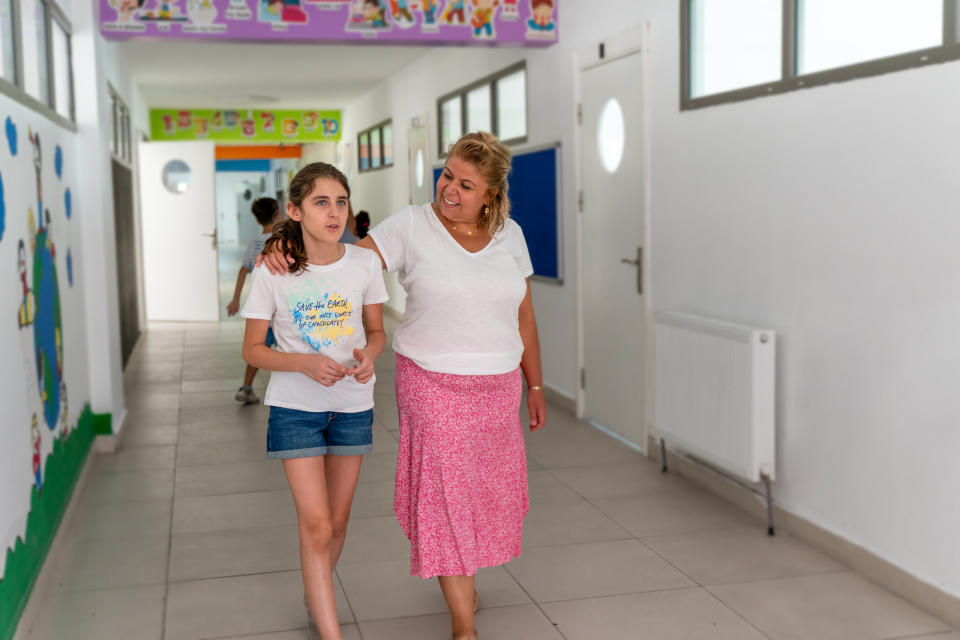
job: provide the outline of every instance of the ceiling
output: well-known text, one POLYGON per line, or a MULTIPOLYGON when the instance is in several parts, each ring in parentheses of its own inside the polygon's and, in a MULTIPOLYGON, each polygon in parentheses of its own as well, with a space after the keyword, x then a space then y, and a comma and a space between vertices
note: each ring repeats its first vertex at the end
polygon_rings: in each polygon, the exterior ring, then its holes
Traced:
POLYGON ((183 107, 204 108, 248 107, 337 109, 344 107, 376 86, 394 72, 428 51, 431 47, 399 46, 184 42, 134 40, 117 44, 123 63, 149 107, 183 107))

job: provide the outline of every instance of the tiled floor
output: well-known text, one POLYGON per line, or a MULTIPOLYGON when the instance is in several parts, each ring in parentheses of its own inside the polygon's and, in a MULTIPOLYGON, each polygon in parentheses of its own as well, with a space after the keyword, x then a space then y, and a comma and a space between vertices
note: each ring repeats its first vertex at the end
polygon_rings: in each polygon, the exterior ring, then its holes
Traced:
MULTIPOLYGON (((294 511, 280 463, 264 459, 265 407, 237 405, 232 398, 242 371, 239 322, 208 325, 156 325, 144 336, 127 373, 128 431, 121 452, 97 457, 63 548, 53 555, 52 576, 27 637, 111 640, 234 638, 289 640, 306 638, 294 511)), ((506 566, 480 571, 478 629, 483 639, 800 640, 865 640, 898 638, 960 640, 959 632, 785 534, 768 539, 760 522, 676 476, 663 474, 647 459, 553 407, 546 430, 527 437, 532 508, 525 524, 524 555, 506 566)), ((346 545, 337 573, 340 617, 348 640, 449 639, 444 601, 434 581, 421 581, 408 575, 408 545, 391 512, 397 429, 391 353, 379 360, 374 453, 365 459, 346 545)), ((267 376, 260 374, 256 387, 262 396, 267 376)))

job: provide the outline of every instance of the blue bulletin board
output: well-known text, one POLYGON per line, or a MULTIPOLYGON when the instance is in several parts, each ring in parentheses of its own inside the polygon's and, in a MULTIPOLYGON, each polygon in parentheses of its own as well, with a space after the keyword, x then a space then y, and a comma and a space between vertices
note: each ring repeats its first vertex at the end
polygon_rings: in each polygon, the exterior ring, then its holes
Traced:
MULTIPOLYGON (((559 284, 563 283, 560 190, 560 142, 521 151, 513 155, 511 172, 508 179, 511 205, 510 215, 521 227, 530 253, 534 271, 534 278, 559 284)), ((442 170, 442 167, 434 167, 434 188, 442 170)))

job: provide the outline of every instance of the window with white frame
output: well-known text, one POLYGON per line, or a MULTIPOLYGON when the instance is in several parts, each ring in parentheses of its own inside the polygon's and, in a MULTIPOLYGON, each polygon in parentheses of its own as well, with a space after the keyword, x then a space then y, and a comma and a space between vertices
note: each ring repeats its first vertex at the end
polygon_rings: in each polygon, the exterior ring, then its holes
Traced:
POLYGON ((14 99, 69 127, 73 127, 74 113, 74 100, 71 47, 71 26, 64 13, 54 0, 0 0, 0 90, 14 99))
POLYGON ((680 0, 682 38, 681 75, 682 93, 681 108, 691 109, 931 64, 959 59, 960 0, 680 0))
POLYGON ((524 143, 527 137, 526 64, 521 62, 443 96, 437 100, 438 116, 438 138, 440 155, 444 156, 453 144, 467 132, 490 131, 507 145, 524 143))
POLYGON ((358 161, 359 171, 363 172, 390 167, 394 164, 394 158, 392 128, 392 120, 387 120, 358 133, 358 161))

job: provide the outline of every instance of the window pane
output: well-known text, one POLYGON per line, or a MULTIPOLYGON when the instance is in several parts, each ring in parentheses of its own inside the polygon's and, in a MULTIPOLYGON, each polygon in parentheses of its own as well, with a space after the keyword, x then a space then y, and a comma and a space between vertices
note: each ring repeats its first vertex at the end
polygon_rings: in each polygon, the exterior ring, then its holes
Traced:
POLYGON ((498 137, 503 140, 508 140, 527 136, 526 125, 526 105, 525 70, 521 70, 497 80, 497 91, 498 101, 497 108, 498 130, 498 137))
POLYGON ((370 132, 370 146, 371 168, 377 168, 381 166, 380 129, 375 129, 370 132))
POLYGON ((359 167, 362 172, 370 168, 369 159, 369 133, 364 133, 359 136, 359 167))
POLYGON ((782 4, 779 0, 690 0, 690 67, 691 97, 698 97, 778 80, 781 76, 782 4))
POLYGON ((940 45, 943 39, 943 0, 845 0, 841 3, 834 0, 800 0, 798 7, 798 74, 809 73, 940 45))
POLYGON ((12 4, 13 0, 0 0, 0 46, 0 56, 2 56, 2 66, 0 69, 3 78, 15 84, 15 68, 14 27, 12 19, 12 4))
POLYGON ((383 165, 392 165, 394 161, 393 154, 392 129, 392 123, 388 123, 382 126, 383 165))
POLYGON ((55 109, 61 115, 69 119, 72 117, 71 73, 70 64, 70 39, 57 21, 52 22, 52 46, 54 69, 54 87, 55 109))
POLYGON ((481 131, 492 132, 490 102, 491 104, 491 89, 490 85, 485 85, 471 91, 467 95, 467 132, 474 132, 481 131))
POLYGON ((49 98, 45 28, 46 6, 39 0, 21 0, 21 31, 23 56, 24 86, 25 91, 45 104, 49 104, 49 98))
POLYGON ((462 127, 461 112, 461 98, 457 96, 443 103, 441 107, 441 148, 445 153, 461 136, 463 131, 462 127))

